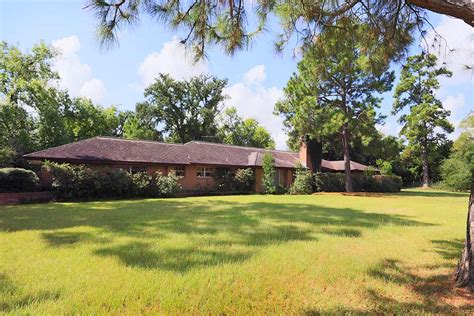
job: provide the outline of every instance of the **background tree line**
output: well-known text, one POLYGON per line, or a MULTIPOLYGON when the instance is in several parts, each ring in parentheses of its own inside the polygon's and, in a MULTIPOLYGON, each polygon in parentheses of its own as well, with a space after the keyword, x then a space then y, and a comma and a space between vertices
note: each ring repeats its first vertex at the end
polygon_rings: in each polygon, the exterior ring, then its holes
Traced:
POLYGON ((248 146, 267 148, 274 148, 275 144, 269 132, 254 119, 242 119, 235 108, 224 109, 225 96, 223 91, 228 81, 203 75, 180 81, 173 79, 168 75, 160 74, 153 84, 146 88, 144 94, 145 100, 136 105, 135 111, 119 111, 117 106, 102 107, 85 98, 72 98, 67 91, 59 88, 59 77, 51 66, 56 53, 53 49, 42 43, 35 45, 30 52, 21 52, 17 47, 1 42, 0 50, 0 166, 25 166, 26 162, 21 158, 23 154, 96 136, 112 136, 136 139, 143 139, 183 143, 193 140, 201 140, 248 146))

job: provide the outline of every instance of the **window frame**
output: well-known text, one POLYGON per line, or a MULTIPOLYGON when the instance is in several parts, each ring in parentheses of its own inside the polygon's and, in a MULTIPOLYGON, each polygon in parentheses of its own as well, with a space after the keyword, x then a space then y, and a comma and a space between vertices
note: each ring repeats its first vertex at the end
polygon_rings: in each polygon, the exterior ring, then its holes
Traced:
POLYGON ((133 174, 140 173, 148 173, 147 167, 143 166, 136 166, 130 165, 128 169, 128 172, 133 175, 133 174))
POLYGON ((174 171, 175 175, 179 177, 185 177, 186 175, 186 166, 182 165, 175 165, 170 168, 171 173, 172 172, 174 171))
POLYGON ((196 168, 196 177, 199 178, 203 179, 206 178, 212 178, 214 172, 214 168, 212 167, 201 166, 196 168), (202 173, 202 175, 199 174, 202 173))

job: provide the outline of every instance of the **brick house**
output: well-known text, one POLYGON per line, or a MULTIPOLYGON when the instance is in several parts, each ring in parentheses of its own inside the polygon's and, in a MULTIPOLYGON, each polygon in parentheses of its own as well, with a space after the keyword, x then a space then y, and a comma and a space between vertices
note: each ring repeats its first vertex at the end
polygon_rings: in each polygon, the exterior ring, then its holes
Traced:
MULTIPOLYGON (((299 153, 294 152, 228 145, 222 144, 194 141, 183 144, 174 144, 152 141, 123 139, 108 137, 96 137, 36 152, 23 156, 31 162, 40 165, 46 160, 57 162, 76 164, 83 164, 95 169, 119 168, 132 172, 146 171, 151 174, 158 171, 166 174, 172 170, 181 177, 180 181, 184 191, 197 191, 205 189, 211 189, 214 185, 213 173, 216 167, 225 167, 233 169, 242 168, 253 168, 256 177, 255 192, 261 192, 263 175, 262 164, 263 157, 267 152, 273 154, 276 170, 275 183, 282 186, 288 187, 292 184, 294 171, 299 163, 312 169, 307 148, 303 142, 299 153)), ((321 160, 321 171, 334 172, 344 172, 344 161, 335 161, 321 160)), ((40 177, 43 185, 48 185, 51 181, 47 171, 41 168, 40 177)), ((367 166, 351 161, 351 168, 353 172, 359 172, 365 170, 367 166)))

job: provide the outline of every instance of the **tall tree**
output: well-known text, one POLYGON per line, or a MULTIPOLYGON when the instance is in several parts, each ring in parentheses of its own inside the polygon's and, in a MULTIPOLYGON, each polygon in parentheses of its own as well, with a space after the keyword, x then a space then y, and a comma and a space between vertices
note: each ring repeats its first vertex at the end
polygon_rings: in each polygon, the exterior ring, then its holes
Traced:
POLYGON ((435 92, 440 86, 437 77, 444 75, 451 76, 451 72, 444 67, 437 67, 437 59, 435 55, 429 54, 420 54, 408 58, 406 63, 402 68, 400 81, 395 90, 394 96, 393 115, 398 114, 408 107, 409 113, 403 112, 398 121, 403 125, 400 134, 406 137, 408 144, 407 150, 419 156, 422 162, 423 178, 423 186, 428 187, 430 182, 429 165, 429 156, 433 149, 446 141, 446 134, 438 132, 438 129, 450 133, 454 129, 447 119, 451 112, 444 109, 440 100, 436 99, 435 92))
POLYGON ((395 54, 408 45, 412 30, 422 30, 423 24, 427 19, 426 13, 420 7, 440 13, 460 18, 470 25, 474 25, 474 5, 468 0, 447 1, 437 0, 424 1, 412 0, 373 1, 367 0, 338 0, 334 1, 316 0, 259 0, 255 1, 235 0, 195 0, 187 1, 165 0, 112 0, 108 1, 98 0, 88 0, 86 7, 95 14, 98 22, 97 32, 102 43, 108 45, 117 41, 117 32, 122 26, 135 24, 142 14, 148 14, 174 29, 183 30, 185 35, 182 39, 182 43, 191 46, 198 58, 205 57, 207 46, 217 44, 222 46, 225 52, 231 54, 239 50, 247 48, 254 36, 265 30, 269 16, 276 15, 279 19, 281 30, 277 45, 280 49, 296 34, 297 41, 304 46, 312 44, 314 38, 328 30, 342 18, 352 17, 369 26, 370 33, 380 38, 378 47, 386 52, 388 56, 395 54), (258 22, 256 28, 249 30, 249 12, 252 17, 251 9, 255 10, 254 16, 258 22))
POLYGON ((372 54, 373 61, 368 62, 368 56, 373 52, 364 50, 361 45, 364 41, 368 26, 357 24, 350 20, 340 21, 345 27, 329 29, 305 54, 302 60, 298 65, 298 74, 294 74, 284 89, 285 98, 277 103, 275 112, 283 116, 285 125, 299 136, 307 136, 312 139, 340 137, 344 159, 346 182, 346 191, 353 191, 350 167, 350 144, 353 134, 366 135, 374 132, 376 123, 380 122, 382 117, 375 112, 380 105, 380 99, 373 94, 390 90, 394 76, 393 72, 387 71, 387 67, 383 60, 377 61, 377 54, 372 54))
POLYGON ((221 119, 223 124, 220 128, 220 132, 224 143, 235 145, 251 147, 256 147, 270 149, 274 149, 275 143, 269 132, 254 119, 253 118, 243 119, 239 116, 235 107, 230 107, 225 110, 221 119))
POLYGON ((98 105, 95 105, 90 99, 82 98, 75 98, 67 108, 64 113, 66 121, 67 128, 71 134, 71 138, 75 141, 96 136, 116 136, 119 123, 119 117, 117 109, 114 107, 104 108, 98 105))
POLYGON ((52 60, 55 55, 54 51, 43 43, 34 45, 30 52, 24 53, 14 46, 1 41, 0 46, 0 97, 2 104, 1 113, 4 130, 3 139, 1 146, 9 146, 11 151, 15 152, 18 157, 30 150, 63 144, 68 141, 67 135, 64 131, 65 127, 62 113, 70 101, 67 92, 56 89, 55 84, 60 77, 51 69, 52 60))
POLYGON ((145 91, 146 102, 142 104, 143 108, 142 111, 148 113, 149 118, 154 118, 163 125, 163 133, 166 134, 169 141, 184 143, 193 140, 202 140, 211 139, 217 136, 218 132, 218 128, 216 118, 219 114, 223 106, 222 103, 226 98, 223 92, 228 80, 223 80, 210 76, 202 75, 186 80, 179 81, 172 78, 166 74, 160 74, 158 78, 145 91))

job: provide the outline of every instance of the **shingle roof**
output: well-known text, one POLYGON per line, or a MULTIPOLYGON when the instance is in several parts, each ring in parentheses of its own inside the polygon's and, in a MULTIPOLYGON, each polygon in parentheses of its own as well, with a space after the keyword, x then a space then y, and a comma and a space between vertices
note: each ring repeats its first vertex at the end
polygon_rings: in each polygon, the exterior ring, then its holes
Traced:
POLYGON ((187 152, 181 144, 171 144, 153 141, 131 140, 126 140, 117 138, 103 137, 96 137, 56 147, 51 148, 25 155, 26 159, 39 160, 57 160, 87 162, 103 162, 152 163, 187 164, 189 160, 187 152))
MULTIPOLYGON (((344 166, 344 160, 334 161, 323 160, 321 166, 323 169, 327 169, 335 171, 344 171, 345 167, 344 166)), ((350 162, 350 167, 351 171, 363 171, 367 169, 367 166, 364 165, 353 161, 350 162)))
POLYGON ((154 141, 132 140, 108 137, 96 137, 52 148, 25 155, 25 159, 36 160, 47 160, 92 163, 105 163, 109 162, 120 163, 145 163, 168 164, 199 164, 241 166, 261 166, 263 155, 267 152, 271 152, 275 159, 275 167, 283 167, 294 168, 298 161, 298 154, 290 152, 220 144, 194 141, 183 144, 172 144, 154 141))
MULTIPOLYGON (((275 166, 282 168, 295 168, 299 162, 299 153, 276 150, 268 150, 260 148, 246 147, 197 141, 192 141, 185 144, 172 144, 154 141, 136 140, 123 139, 110 137, 95 137, 84 140, 51 148, 25 155, 25 159, 36 160, 45 160, 88 163, 143 163, 166 164, 201 164, 235 166, 262 166, 263 156, 268 152, 272 154, 275 160, 275 166)), ((322 168, 337 171, 344 171, 344 162, 322 160, 322 168)), ((366 166, 351 161, 351 170, 365 170, 366 166)))

